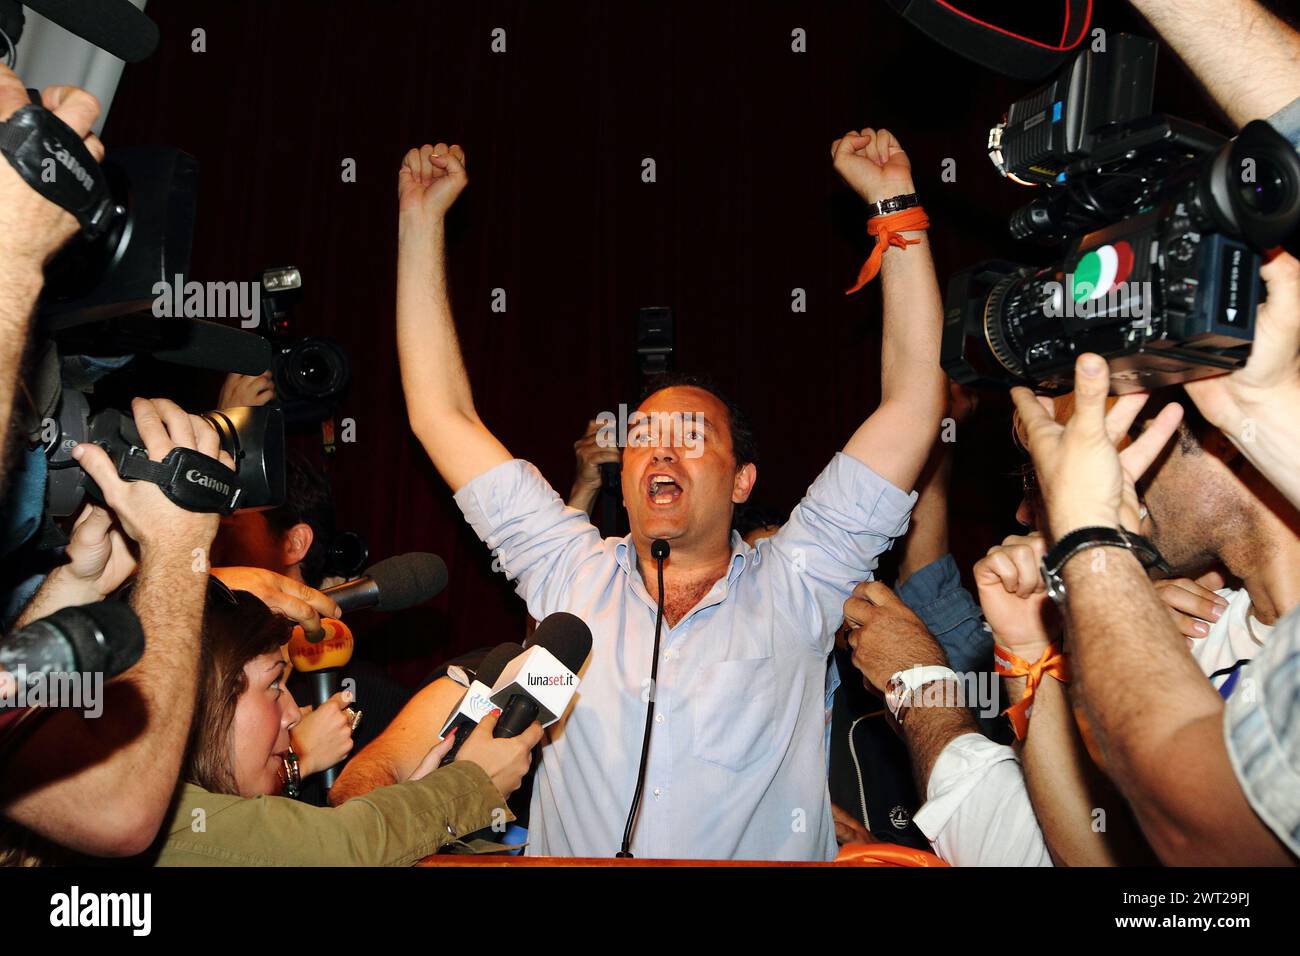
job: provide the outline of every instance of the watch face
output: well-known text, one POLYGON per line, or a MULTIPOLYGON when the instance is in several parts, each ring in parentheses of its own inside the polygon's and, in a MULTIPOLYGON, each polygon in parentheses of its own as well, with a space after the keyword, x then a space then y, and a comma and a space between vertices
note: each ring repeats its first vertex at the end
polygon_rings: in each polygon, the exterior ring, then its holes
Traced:
POLYGON ((907 689, 905 684, 895 677, 891 677, 886 686, 885 700, 891 714, 896 718, 903 705, 907 689))
POLYGON ((1063 579, 1058 575, 1045 573, 1045 583, 1048 596, 1058 605, 1062 605, 1066 597, 1066 588, 1063 579))

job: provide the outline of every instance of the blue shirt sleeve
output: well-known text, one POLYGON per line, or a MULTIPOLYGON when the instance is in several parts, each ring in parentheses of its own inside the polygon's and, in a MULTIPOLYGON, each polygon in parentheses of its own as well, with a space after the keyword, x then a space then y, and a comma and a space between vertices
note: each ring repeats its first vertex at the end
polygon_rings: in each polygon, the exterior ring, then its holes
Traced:
POLYGON ((1289 140, 1296 149, 1300 152, 1300 98, 1297 98, 1271 116, 1268 121, 1279 133, 1289 140))
POLYGON ((943 555, 906 579, 896 590, 897 595, 917 614, 943 649, 951 667, 958 672, 987 671, 992 669, 993 638, 985 626, 979 605, 961 583, 959 571, 952 555, 943 555))
POLYGON ((871 578, 880 556, 906 531, 916 493, 906 494, 860 461, 838 452, 792 512, 786 524, 770 539, 771 553, 783 578, 783 591, 789 605, 806 623, 803 633, 814 639, 821 654, 830 653, 835 629, 843 617, 843 604, 858 583, 871 578))
POLYGON ((493 552, 497 568, 516 583, 516 591, 525 601, 532 616, 539 621, 564 606, 569 589, 582 563, 603 554, 601 537, 585 513, 567 506, 534 466, 526 461, 516 459, 503 463, 472 479, 453 496, 472 529, 493 552))

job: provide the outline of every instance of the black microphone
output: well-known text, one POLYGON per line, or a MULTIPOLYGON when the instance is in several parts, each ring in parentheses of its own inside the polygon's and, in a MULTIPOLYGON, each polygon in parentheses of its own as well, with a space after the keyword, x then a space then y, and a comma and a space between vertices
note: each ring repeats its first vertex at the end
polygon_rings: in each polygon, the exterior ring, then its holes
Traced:
POLYGON ((0 666, 17 677, 24 673, 30 683, 39 675, 54 673, 102 673, 105 679, 114 677, 131 667, 141 658, 145 643, 142 627, 133 609, 127 604, 115 601, 105 601, 85 606, 65 608, 14 632, 0 642, 0 666))
POLYGON ((436 555, 424 552, 412 552, 383 560, 368 568, 362 577, 357 580, 326 589, 322 592, 333 599, 344 613, 372 607, 382 611, 398 611, 417 605, 436 596, 448 583, 448 571, 444 561, 436 555))
POLYGON ((670 545, 665 539, 655 539, 651 546, 651 555, 657 563, 658 598, 650 682, 650 690, 637 779, 620 849, 616 854, 616 858, 631 858, 630 844, 643 790, 648 758, 648 748, 652 730, 661 632, 664 608, 664 562, 670 554, 670 545))
POLYGON ((524 648, 516 643, 508 642, 499 645, 487 653, 474 673, 474 679, 444 724, 439 736, 444 738, 454 730, 457 735, 451 748, 443 758, 439 766, 452 762, 465 740, 482 718, 496 706, 491 699, 491 689, 510 662, 524 654, 524 648))
POLYGON ((503 687, 494 687, 492 700, 503 708, 492 736, 500 738, 518 736, 538 719, 546 727, 560 718, 576 691, 579 682, 577 676, 590 653, 593 639, 589 627, 576 615, 556 611, 541 622, 523 654, 510 664, 497 683, 505 682, 503 687))

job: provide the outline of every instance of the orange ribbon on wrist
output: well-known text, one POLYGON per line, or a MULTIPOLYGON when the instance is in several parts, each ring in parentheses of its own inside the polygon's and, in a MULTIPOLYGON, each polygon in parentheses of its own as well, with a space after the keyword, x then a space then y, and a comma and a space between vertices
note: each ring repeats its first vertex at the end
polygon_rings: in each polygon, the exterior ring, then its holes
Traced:
POLYGON ((1026 677, 1026 687, 1022 699, 1005 710, 1018 740, 1023 740, 1026 734, 1034 695, 1044 676, 1050 676, 1064 683, 1069 682, 1070 674, 1068 659, 1057 644, 1048 645, 1040 658, 1032 665, 1003 647, 995 645, 994 652, 995 672, 1004 677, 1026 677))
POLYGON ((884 252, 891 245, 899 248, 918 243, 920 239, 909 239, 897 234, 903 231, 928 229, 929 221, 923 207, 916 206, 893 213, 871 218, 868 222, 868 234, 877 238, 876 244, 860 271, 856 284, 846 291, 846 295, 855 293, 875 278, 880 268, 884 252))

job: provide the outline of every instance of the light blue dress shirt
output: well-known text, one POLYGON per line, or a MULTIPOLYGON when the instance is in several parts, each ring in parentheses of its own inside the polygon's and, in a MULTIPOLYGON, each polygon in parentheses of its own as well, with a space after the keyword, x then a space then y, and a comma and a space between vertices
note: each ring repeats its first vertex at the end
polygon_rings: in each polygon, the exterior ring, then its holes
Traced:
MULTIPOLYGON (((871 578, 879 555, 905 532, 915 494, 905 494, 855 459, 841 453, 826 467, 780 532, 751 549, 735 533, 728 574, 675 626, 663 630, 654 723, 642 806, 631 849, 637 858, 823 860, 835 857, 836 844, 828 797, 823 737, 826 662, 847 596, 858 582, 871 578)), ((638 769, 657 606, 641 580, 631 539, 603 539, 584 513, 567 507, 534 467, 516 459, 497 466, 465 485, 454 497, 471 526, 490 549, 537 621, 558 610, 577 614, 592 628, 593 646, 575 701, 564 719, 551 727, 535 777, 529 825, 530 855, 612 857, 619 848, 638 769)))

